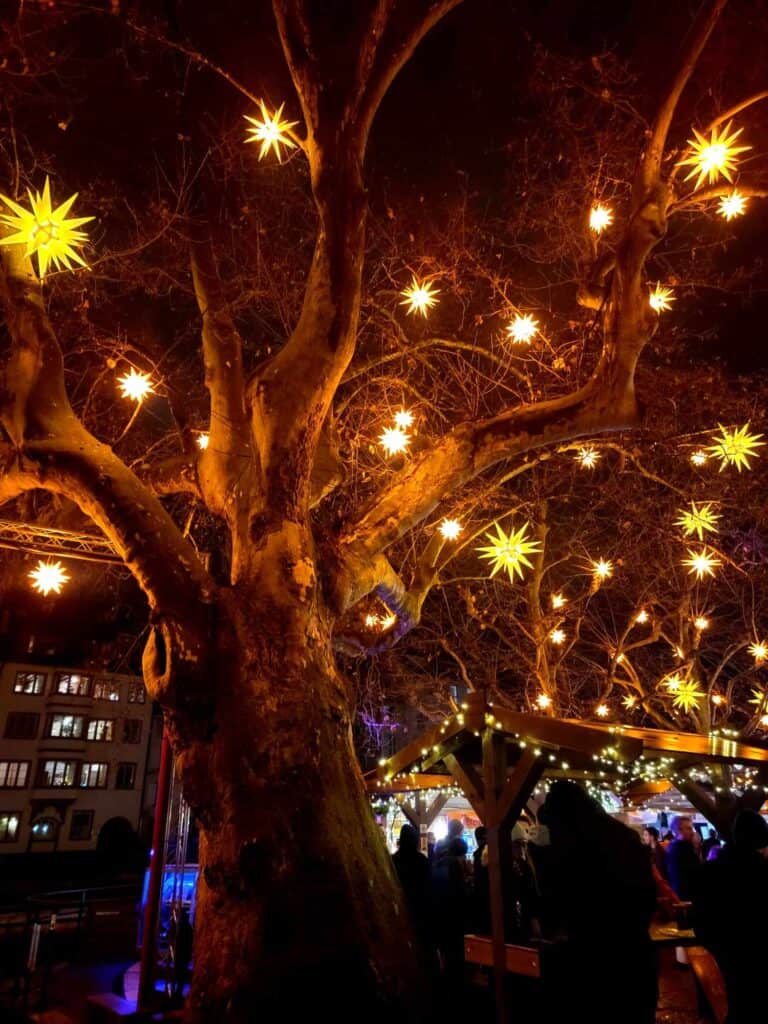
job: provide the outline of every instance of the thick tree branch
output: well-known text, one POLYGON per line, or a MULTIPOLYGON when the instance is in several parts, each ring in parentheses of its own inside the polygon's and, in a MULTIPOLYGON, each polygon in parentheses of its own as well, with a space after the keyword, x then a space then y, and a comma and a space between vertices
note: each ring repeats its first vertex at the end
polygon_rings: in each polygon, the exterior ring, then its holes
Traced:
POLYGON ((641 202, 644 194, 659 178, 663 156, 669 132, 678 102, 719 19, 728 0, 710 0, 700 13, 698 23, 694 26, 689 44, 673 82, 658 111, 651 132, 651 137, 642 160, 635 187, 634 198, 635 204, 641 202))

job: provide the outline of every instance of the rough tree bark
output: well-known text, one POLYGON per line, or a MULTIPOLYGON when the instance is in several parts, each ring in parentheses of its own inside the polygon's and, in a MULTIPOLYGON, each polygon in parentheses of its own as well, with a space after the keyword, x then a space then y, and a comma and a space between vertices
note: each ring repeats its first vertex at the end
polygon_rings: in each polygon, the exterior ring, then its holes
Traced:
MULTIPOLYGON (((444 496, 494 465, 540 446, 635 423, 634 369, 654 323, 647 313, 644 264, 663 234, 671 193, 661 176, 661 157, 676 97, 663 108, 648 151, 639 163, 634 200, 612 273, 598 301, 603 330, 602 354, 593 376, 576 393, 459 427, 405 469, 364 510, 351 514, 340 538, 314 538, 309 511, 318 489, 312 473, 320 450, 327 447, 334 394, 354 353, 365 237, 364 151, 372 119, 388 85, 427 31, 459 0, 372 0, 346 5, 344 34, 309 0, 273 0, 282 45, 304 113, 307 155, 318 218, 316 247, 299 322, 282 350, 246 386, 242 370, 242 345, 218 284, 216 266, 205 240, 196 240, 192 270, 202 318, 202 350, 211 402, 210 443, 192 468, 182 459, 175 487, 166 465, 157 491, 191 490, 228 524, 232 540, 231 580, 227 587, 213 582, 153 491, 78 422, 65 393, 61 354, 32 269, 16 249, 5 249, 1 294, 12 343, 3 365, 0 502, 35 487, 65 493, 104 531, 149 596, 152 628, 144 659, 146 686, 163 707, 185 793, 201 826, 201 871, 189 1022, 246 1022, 275 1011, 290 1022, 312 1006, 339 1019, 424 1018, 414 1002, 416 964, 391 868, 366 801, 351 742, 349 696, 333 660, 334 620, 362 596, 375 590, 399 611, 410 629, 433 576, 426 565, 414 596, 401 584, 383 552, 430 513, 444 496)), ((721 1, 709 6, 685 56, 683 86, 723 6, 721 1)))

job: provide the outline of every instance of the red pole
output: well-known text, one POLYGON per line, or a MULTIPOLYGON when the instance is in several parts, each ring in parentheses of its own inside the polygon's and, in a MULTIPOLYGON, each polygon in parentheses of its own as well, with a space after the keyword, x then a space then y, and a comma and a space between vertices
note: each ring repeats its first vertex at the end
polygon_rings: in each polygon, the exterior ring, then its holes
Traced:
POLYGON ((148 892, 144 915, 137 1009, 150 1009, 154 1001, 154 990, 157 932, 162 886, 166 823, 170 785, 173 769, 172 752, 165 727, 162 736, 161 749, 150 859, 148 892))

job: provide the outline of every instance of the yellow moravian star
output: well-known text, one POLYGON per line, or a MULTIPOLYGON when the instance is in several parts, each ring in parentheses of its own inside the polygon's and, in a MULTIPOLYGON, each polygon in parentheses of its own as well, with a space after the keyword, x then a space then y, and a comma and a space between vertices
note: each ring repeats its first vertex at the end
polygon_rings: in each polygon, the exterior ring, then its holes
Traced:
POLYGON ((749 146, 734 146, 743 129, 731 133, 732 123, 731 121, 720 130, 718 126, 712 127, 709 140, 694 127, 695 140, 688 140, 688 145, 692 151, 690 156, 679 162, 679 166, 689 166, 693 168, 686 177, 686 181, 698 174, 694 188, 698 189, 705 179, 712 185, 722 176, 732 183, 732 175, 737 165, 737 155, 753 148, 749 146))
POLYGON ((750 424, 748 423, 740 428, 733 428, 731 431, 719 424, 720 436, 715 439, 715 443, 706 448, 709 453, 719 458, 721 462, 720 472, 730 464, 735 466, 740 473, 742 468, 751 469, 749 459, 759 457, 756 449, 766 444, 761 439, 763 435, 759 434, 752 435, 748 433, 750 424))
POLYGON ((28 190, 31 210, 26 209, 8 197, 0 194, 0 199, 14 214, 0 213, 0 222, 6 226, 15 229, 15 233, 0 239, 0 245, 25 244, 25 256, 37 255, 38 271, 41 280, 45 275, 48 267, 72 269, 72 261, 86 268, 87 264, 76 250, 88 241, 87 234, 78 229, 94 217, 66 218, 77 197, 77 192, 54 209, 52 204, 49 180, 47 176, 42 193, 28 190))
POLYGON ((711 502, 705 502, 698 506, 695 501, 691 501, 691 510, 679 509, 679 516, 674 525, 680 526, 686 536, 697 536, 699 540, 704 540, 704 535, 706 531, 717 533, 717 527, 716 523, 720 516, 713 511, 711 502))
POLYGON ((687 713, 693 710, 699 706, 701 699, 705 696, 704 692, 698 689, 698 684, 694 681, 687 681, 681 683, 674 693, 673 700, 673 706, 681 709, 687 713))
POLYGON ((519 530, 512 529, 507 536, 497 522, 493 524, 497 534, 486 533, 486 537, 491 543, 487 546, 477 549, 481 557, 493 562, 491 577, 495 576, 501 569, 506 569, 512 583, 516 574, 523 579, 523 567, 532 568, 532 564, 527 556, 539 552, 540 548, 539 542, 526 537, 530 525, 526 521, 519 530))
POLYGON ((277 157, 279 162, 282 162, 282 156, 281 145, 287 148, 296 149, 297 145, 290 136, 291 131, 299 122, 289 122, 282 119, 284 102, 272 113, 263 101, 258 100, 261 113, 261 118, 244 115, 245 119, 253 126, 247 129, 246 142, 261 143, 259 154, 259 161, 272 150, 277 157))

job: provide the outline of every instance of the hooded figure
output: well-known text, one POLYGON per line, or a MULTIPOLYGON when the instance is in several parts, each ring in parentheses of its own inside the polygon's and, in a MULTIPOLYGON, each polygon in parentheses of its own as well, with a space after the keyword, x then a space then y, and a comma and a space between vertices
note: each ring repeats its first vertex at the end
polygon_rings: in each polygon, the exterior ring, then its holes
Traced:
POLYGON ((727 1024, 752 1024, 765 1018, 764 975, 768 958, 768 823, 755 811, 743 810, 736 816, 731 838, 716 860, 705 863, 700 875, 698 889, 694 896, 694 925, 697 936, 717 960, 725 982, 728 1001, 727 1024))
POLYGON ((551 845, 541 883, 552 907, 557 909, 560 927, 567 933, 567 1009, 572 1018, 583 1016, 593 1024, 654 1024, 657 998, 656 958, 648 931, 657 898, 650 862, 636 832, 607 815, 599 804, 575 783, 559 780, 553 784, 539 813, 539 820, 548 827, 551 845))
POLYGON ((430 900, 430 867, 427 857, 419 851, 419 833, 411 824, 404 824, 401 828, 397 850, 392 857, 394 867, 400 881, 413 926, 422 943, 427 943, 429 936, 430 900))

